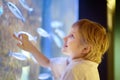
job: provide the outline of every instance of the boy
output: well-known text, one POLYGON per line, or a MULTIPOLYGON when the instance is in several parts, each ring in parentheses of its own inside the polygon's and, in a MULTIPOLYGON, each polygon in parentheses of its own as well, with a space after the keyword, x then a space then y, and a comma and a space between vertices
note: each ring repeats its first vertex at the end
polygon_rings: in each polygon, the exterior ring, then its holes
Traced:
POLYGON ((12 36, 21 42, 16 45, 22 49, 31 52, 33 55, 37 60, 41 66, 51 68, 52 72, 54 76, 55 80, 100 80, 99 77, 98 69, 97 69, 99 64, 101 61, 103 55, 106 51, 107 50, 109 45, 108 36, 104 27, 97 23, 89 20, 87 19, 81 19, 72 25, 70 32, 64 39, 64 44, 62 50, 63 53, 69 56, 69 58, 59 58, 49 59, 42 54, 28 39, 28 36, 24 34, 20 34, 19 37, 17 37, 14 35, 12 36), (22 37, 22 39, 19 38, 22 37))

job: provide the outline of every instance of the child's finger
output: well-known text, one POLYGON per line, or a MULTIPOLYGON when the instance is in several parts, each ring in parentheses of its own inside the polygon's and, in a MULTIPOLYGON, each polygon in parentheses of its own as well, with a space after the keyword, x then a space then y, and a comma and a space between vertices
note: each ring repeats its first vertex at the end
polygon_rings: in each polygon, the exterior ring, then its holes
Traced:
POLYGON ((22 40, 28 40, 28 35, 24 34, 19 34, 18 37, 19 38, 21 39, 22 37, 22 40))
POLYGON ((21 43, 17 43, 17 46, 22 49, 23 49, 23 45, 21 43))
POLYGON ((13 36, 16 40, 21 41, 20 37, 19 39, 14 33, 13 36))

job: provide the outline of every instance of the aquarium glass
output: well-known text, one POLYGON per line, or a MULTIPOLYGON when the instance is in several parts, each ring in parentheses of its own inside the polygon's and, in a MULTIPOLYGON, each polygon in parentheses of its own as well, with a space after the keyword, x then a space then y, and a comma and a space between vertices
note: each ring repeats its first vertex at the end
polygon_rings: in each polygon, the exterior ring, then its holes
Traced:
POLYGON ((48 58, 51 58, 64 56, 66 56, 62 54, 61 50, 63 43, 63 39, 67 34, 69 31, 69 29, 72 25, 78 18, 78 0, 0 0, 0 80, 54 80, 54 78, 50 70, 42 67, 38 63, 32 54, 17 47, 17 42, 18 41, 13 38, 13 33, 17 36, 22 33, 27 34, 30 41, 48 58))

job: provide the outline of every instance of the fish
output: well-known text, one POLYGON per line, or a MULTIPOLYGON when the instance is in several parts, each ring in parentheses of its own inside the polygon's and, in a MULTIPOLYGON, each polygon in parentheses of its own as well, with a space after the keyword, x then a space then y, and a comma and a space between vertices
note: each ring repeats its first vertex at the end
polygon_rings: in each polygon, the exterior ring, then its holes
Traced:
POLYGON ((32 54, 26 51, 22 50, 21 49, 21 53, 27 57, 28 59, 32 59, 33 61, 34 62, 38 64, 37 60, 36 60, 32 54))
POLYGON ((11 57, 13 57, 19 60, 23 61, 27 60, 27 57, 21 53, 19 52, 14 52, 10 51, 8 55, 11 57))
POLYGON ((24 0, 19 0, 20 3, 24 8, 30 12, 34 11, 33 10, 33 8, 31 8, 28 6, 26 1, 24 0))
POLYGON ((52 21, 51 23, 51 27, 54 28, 59 28, 63 26, 63 25, 64 24, 59 21, 52 21))
POLYGON ((16 5, 11 2, 7 2, 7 5, 10 10, 18 19, 22 20, 22 22, 25 22, 25 17, 24 19, 22 12, 21 14, 20 8, 19 10, 17 6, 16 8, 16 5))
POLYGON ((37 60, 35 59, 33 55, 29 53, 28 55, 30 55, 30 57, 27 56, 25 52, 21 51, 23 52, 13 52, 11 51, 7 54, 11 57, 13 57, 19 60, 24 61, 30 59, 31 59, 36 63, 38 64, 37 60))
POLYGON ((37 28, 37 32, 40 36, 45 37, 50 37, 49 33, 48 32, 41 28, 37 28))
POLYGON ((43 37, 50 37, 52 40, 53 38, 53 40, 60 49, 62 47, 62 43, 59 37, 53 33, 54 34, 50 34, 43 29, 42 28, 38 28, 37 31, 38 34, 43 37))
POLYGON ((55 33, 62 39, 65 37, 65 33, 61 30, 59 29, 55 29, 55 33))
MULTIPOLYGON (((17 37, 21 34, 26 34, 28 37, 29 41, 32 41, 37 42, 37 36, 35 36, 35 37, 30 34, 30 33, 24 31, 20 31, 17 33, 18 32, 14 32, 15 36, 17 37)), ((21 37, 21 39, 22 39, 22 38, 21 37)))
POLYGON ((38 79, 43 80, 47 80, 52 76, 48 73, 41 73, 40 75, 39 73, 38 79))
POLYGON ((2 15, 4 11, 3 12, 3 8, 4 7, 0 6, 0 17, 2 15))
POLYGON ((52 38, 53 40, 60 49, 62 46, 62 42, 58 36, 54 34, 52 34, 52 38))

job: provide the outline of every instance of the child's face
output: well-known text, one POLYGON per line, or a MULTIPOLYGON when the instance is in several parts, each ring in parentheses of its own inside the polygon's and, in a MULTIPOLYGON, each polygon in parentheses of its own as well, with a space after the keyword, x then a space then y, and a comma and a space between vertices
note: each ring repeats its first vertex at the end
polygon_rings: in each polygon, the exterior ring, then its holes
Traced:
POLYGON ((67 55, 68 55, 73 58, 78 58, 82 57, 82 52, 84 48, 84 43, 82 41, 82 37, 80 37, 80 33, 78 31, 78 27, 77 26, 73 26, 70 31, 70 32, 64 39, 64 45, 62 49, 63 52, 67 55))

